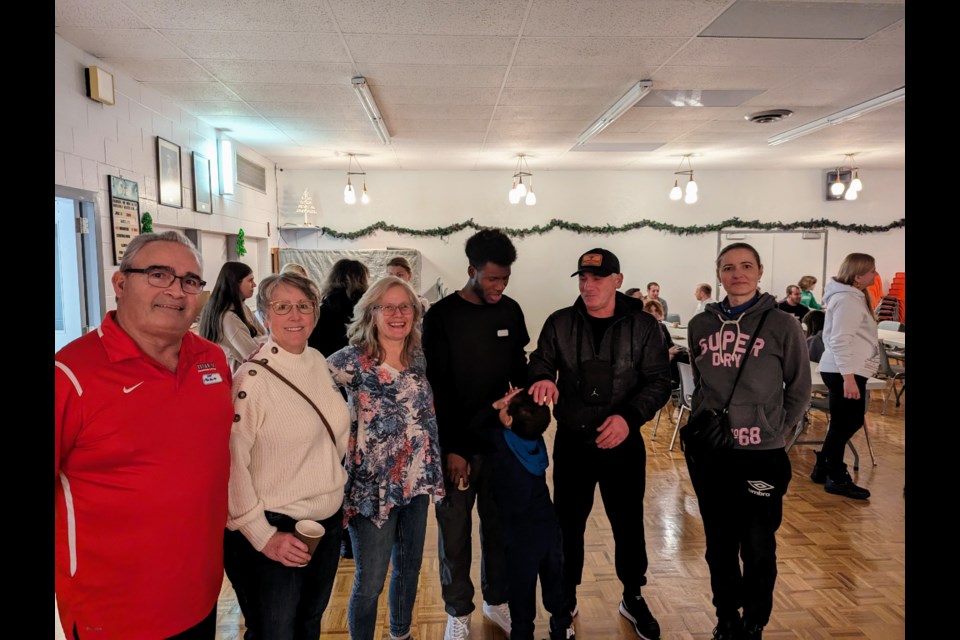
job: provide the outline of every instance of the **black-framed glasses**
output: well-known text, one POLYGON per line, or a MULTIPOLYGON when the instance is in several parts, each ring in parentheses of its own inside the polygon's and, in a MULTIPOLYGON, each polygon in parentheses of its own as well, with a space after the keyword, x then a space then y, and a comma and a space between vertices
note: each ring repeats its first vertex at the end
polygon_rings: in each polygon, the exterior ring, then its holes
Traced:
POLYGON ((414 307, 406 303, 398 305, 376 305, 372 308, 377 311, 381 311, 385 315, 391 316, 395 315, 399 312, 403 315, 412 315, 414 311, 414 307))
POLYGON ((314 302, 304 302, 292 303, 283 301, 273 302, 267 304, 277 315, 287 315, 296 307, 301 314, 313 314, 316 308, 314 302))
POLYGON ((199 294, 207 283, 198 276, 194 274, 188 274, 181 276, 176 275, 171 268, 163 266, 150 266, 142 269, 128 268, 123 270, 123 273, 138 273, 146 275, 148 284, 158 288, 169 288, 178 278, 181 282, 181 287, 184 293, 191 294, 199 294))

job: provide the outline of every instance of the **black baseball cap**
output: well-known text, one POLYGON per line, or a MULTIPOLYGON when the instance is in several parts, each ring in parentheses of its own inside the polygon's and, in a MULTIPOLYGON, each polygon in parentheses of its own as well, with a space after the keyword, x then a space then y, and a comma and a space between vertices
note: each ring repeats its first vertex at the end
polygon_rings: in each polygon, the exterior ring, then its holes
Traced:
POLYGON ((620 273, 620 264, 616 255, 609 251, 601 248, 595 248, 581 255, 578 261, 578 269, 570 276, 572 277, 585 272, 591 273, 603 277, 620 273))

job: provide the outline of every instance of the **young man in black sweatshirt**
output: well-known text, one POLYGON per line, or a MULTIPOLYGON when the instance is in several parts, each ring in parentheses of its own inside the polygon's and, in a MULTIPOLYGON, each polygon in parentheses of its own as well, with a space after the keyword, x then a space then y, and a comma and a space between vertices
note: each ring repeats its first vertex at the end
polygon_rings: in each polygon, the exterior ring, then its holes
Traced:
POLYGON ((448 617, 445 640, 468 638, 475 589, 470 577, 472 550, 472 511, 475 502, 480 520, 481 548, 481 585, 484 614, 509 634, 511 626, 502 530, 493 497, 491 459, 495 449, 471 428, 478 412, 500 398, 509 385, 524 387, 526 382, 526 360, 524 348, 530 340, 520 306, 504 294, 517 253, 510 239, 498 229, 484 229, 467 240, 465 251, 469 262, 466 285, 433 305, 424 318, 423 346, 427 364, 427 376, 433 388, 446 484, 446 499, 437 505, 441 587, 448 617))

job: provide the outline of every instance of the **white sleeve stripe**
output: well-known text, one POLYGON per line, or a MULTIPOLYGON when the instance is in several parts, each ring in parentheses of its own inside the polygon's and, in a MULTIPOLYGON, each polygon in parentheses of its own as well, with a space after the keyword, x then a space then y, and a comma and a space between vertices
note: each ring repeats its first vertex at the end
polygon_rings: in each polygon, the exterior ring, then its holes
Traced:
POLYGON ((55 366, 61 369, 64 373, 70 380, 75 388, 78 396, 82 396, 83 391, 81 386, 79 382, 74 374, 70 368, 63 364, 55 360, 55 366))
POLYGON ((74 576, 77 568, 76 539, 76 528, 74 506, 69 481, 61 471, 60 478, 64 491, 65 505, 66 503, 68 544, 70 564, 70 577, 74 576))

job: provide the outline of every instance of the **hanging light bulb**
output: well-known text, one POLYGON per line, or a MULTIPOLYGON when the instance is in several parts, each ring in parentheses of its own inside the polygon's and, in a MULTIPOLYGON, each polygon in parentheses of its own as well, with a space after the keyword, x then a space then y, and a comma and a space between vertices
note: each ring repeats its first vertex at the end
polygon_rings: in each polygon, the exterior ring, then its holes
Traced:
POLYGON ((528 191, 526 195, 525 202, 527 206, 532 206, 536 205, 537 200, 533 190, 532 184, 531 184, 528 191))
POLYGON ((365 183, 365 177, 363 181, 361 200, 361 203, 365 205, 369 203, 370 201, 365 183))
POLYGON ((351 182, 351 180, 348 176, 348 181, 346 186, 344 190, 344 202, 347 204, 355 204, 356 200, 356 194, 351 182))
MULTIPOLYGON (((858 173, 858 169, 854 169, 854 176, 848 190, 857 193, 862 190, 862 182, 859 178, 858 173)), ((855 199, 854 197, 849 199, 855 199)))
POLYGON ((689 191, 689 189, 684 197, 685 204, 695 204, 698 200, 698 195, 696 191, 689 191))
POLYGON ((516 204, 519 202, 520 198, 519 194, 517 190, 517 184, 515 180, 513 185, 508 194, 508 199, 511 204, 516 204))
POLYGON ((525 196, 527 192, 527 187, 523 184, 522 179, 522 174, 519 179, 519 182, 516 187, 519 197, 521 198, 525 196))
POLYGON ((691 171, 689 180, 685 188, 685 193, 690 194, 698 194, 698 186, 693 177, 693 172, 691 171))
POLYGON ((839 166, 836 171, 836 178, 835 182, 831 184, 830 191, 833 196, 839 196, 843 194, 845 187, 840 178, 841 170, 839 166))
POLYGON ((671 200, 679 200, 683 197, 683 193, 682 189, 678 186, 678 180, 675 180, 675 183, 673 187, 670 191, 669 196, 671 200))
POLYGON ((844 196, 844 199, 850 201, 856 200, 858 197, 858 192, 852 188, 852 184, 847 190, 844 196))

